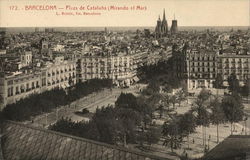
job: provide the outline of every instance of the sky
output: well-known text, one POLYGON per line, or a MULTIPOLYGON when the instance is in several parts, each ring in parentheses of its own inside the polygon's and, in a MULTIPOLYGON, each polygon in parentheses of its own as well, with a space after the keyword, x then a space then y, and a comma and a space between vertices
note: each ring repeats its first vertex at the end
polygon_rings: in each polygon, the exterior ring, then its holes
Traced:
POLYGON ((250 22, 250 0, 0 0, 0 27, 75 27, 84 27, 97 26, 101 27, 106 26, 155 26, 159 15, 162 19, 163 9, 165 8, 168 24, 171 25, 171 20, 175 17, 178 21, 178 26, 249 26, 250 22), (127 7, 138 6, 146 7, 146 10, 110 11, 87 10, 83 11, 78 10, 77 12, 90 12, 101 13, 101 15, 83 16, 85 15, 77 16, 60 16, 56 15, 56 11, 60 14, 62 12, 71 12, 75 14, 76 11, 65 10, 47 11, 30 11, 25 10, 25 6, 31 5, 55 5, 58 7, 63 8, 67 5, 78 7, 83 6, 122 6, 120 7, 127 6, 127 7), (17 6, 19 10, 10 10, 10 6, 17 6))

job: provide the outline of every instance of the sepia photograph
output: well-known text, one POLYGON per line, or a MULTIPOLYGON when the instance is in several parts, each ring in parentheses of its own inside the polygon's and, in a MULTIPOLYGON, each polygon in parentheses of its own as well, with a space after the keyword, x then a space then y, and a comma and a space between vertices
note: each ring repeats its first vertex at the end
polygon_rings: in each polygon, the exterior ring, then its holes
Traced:
POLYGON ((250 0, 11 0, 0 0, 0 160, 250 160, 250 0))

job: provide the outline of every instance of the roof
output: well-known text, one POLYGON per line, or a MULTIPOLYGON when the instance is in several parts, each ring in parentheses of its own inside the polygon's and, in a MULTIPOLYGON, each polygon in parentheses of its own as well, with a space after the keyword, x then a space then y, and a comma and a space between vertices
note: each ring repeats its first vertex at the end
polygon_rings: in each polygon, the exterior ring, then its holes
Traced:
POLYGON ((226 160, 234 159, 234 157, 236 157, 245 156, 249 154, 250 156, 250 135, 231 135, 225 139, 214 148, 210 151, 204 156, 204 160, 221 160, 228 159, 226 160))
POLYGON ((110 160, 108 159, 117 160, 133 160, 131 159, 140 160, 161 160, 166 159, 159 157, 130 150, 120 147, 90 140, 73 136, 52 131, 33 127, 18 123, 16 122, 8 121, 3 124, 2 150, 3 154, 5 160, 14 160, 19 159, 32 160, 36 159, 37 160, 65 160, 103 160, 101 159, 110 160))

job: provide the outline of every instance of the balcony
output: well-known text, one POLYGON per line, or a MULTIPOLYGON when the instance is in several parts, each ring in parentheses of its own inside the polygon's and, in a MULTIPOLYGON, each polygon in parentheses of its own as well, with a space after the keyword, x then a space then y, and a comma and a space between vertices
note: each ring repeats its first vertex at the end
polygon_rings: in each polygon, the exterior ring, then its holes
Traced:
POLYGON ((31 89, 32 88, 28 88, 27 90, 26 88, 26 92, 30 91, 31 89))

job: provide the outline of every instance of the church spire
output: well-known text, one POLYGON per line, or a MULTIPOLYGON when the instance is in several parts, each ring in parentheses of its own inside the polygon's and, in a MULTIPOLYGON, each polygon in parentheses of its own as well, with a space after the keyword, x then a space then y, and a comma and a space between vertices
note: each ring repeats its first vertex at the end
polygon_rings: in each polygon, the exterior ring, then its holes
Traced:
POLYGON ((165 7, 164 9, 163 16, 163 20, 166 20, 165 13, 165 7))

